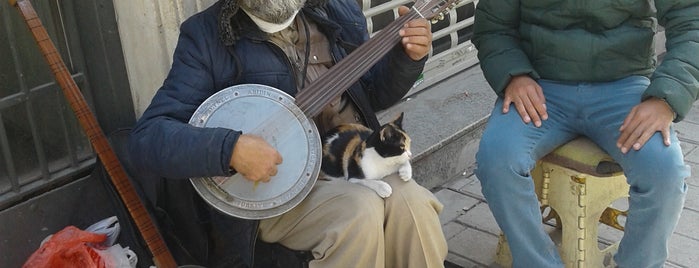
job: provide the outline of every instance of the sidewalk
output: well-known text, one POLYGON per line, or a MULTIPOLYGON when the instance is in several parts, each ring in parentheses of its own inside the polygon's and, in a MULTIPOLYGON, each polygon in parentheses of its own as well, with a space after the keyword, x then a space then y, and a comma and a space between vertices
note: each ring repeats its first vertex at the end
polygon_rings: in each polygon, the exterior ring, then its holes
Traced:
MULTIPOLYGON (((457 142, 463 149, 446 157, 451 157, 463 163, 458 172, 447 181, 442 180, 438 185, 430 185, 435 179, 426 178, 426 187, 430 187, 445 207, 440 217, 449 245, 448 261, 452 267, 500 267, 494 263, 498 236, 500 231, 481 192, 480 183, 473 174, 474 158, 482 125, 487 116, 482 114, 489 112, 495 96, 492 91, 484 97, 477 94, 485 94, 482 88, 468 88, 472 86, 483 87, 483 81, 472 82, 466 84, 462 83, 480 74, 476 67, 476 71, 459 74, 450 80, 457 80, 441 86, 459 88, 452 96, 458 96, 462 91, 467 96, 479 95, 480 101, 465 96, 460 105, 474 106, 468 101, 477 101, 479 106, 471 109, 477 108, 479 116, 472 118, 470 122, 458 122, 464 126, 475 130, 472 140, 457 142)), ((699 103, 695 103, 692 110, 685 120, 674 126, 681 140, 686 163, 691 166, 692 176, 687 179, 688 189, 687 197, 680 221, 671 239, 670 255, 665 267, 699 267, 699 103)), ((618 231, 600 227, 600 243, 609 244, 619 240, 622 234, 618 231)), ((419 132, 414 140, 435 138, 433 122, 426 119, 428 125, 409 133, 419 132), (429 132, 425 136, 419 133, 429 132)), ((418 95, 413 99, 441 99, 446 96, 431 89, 422 95, 418 95)), ((410 116, 426 116, 416 103, 412 103, 406 118, 411 121, 410 116)), ((444 118, 445 114, 434 115, 443 120, 463 117, 470 113, 464 113, 463 109, 451 109, 452 117, 444 118)), ((441 168, 432 163, 420 174, 428 174, 441 168)), ((416 144, 430 148, 418 148, 428 154, 436 154, 433 146, 416 144)), ((448 106, 440 106, 436 113, 445 110, 448 117, 448 106)), ((446 164, 450 173, 455 168, 446 164)), ((428 112, 435 113, 433 106, 428 112)), ((443 165, 440 173, 445 174, 443 165)), ((460 133, 471 132, 464 130, 460 133)), ((444 141, 449 139, 441 137, 444 141)), ((433 156, 423 156, 428 158, 433 156)))

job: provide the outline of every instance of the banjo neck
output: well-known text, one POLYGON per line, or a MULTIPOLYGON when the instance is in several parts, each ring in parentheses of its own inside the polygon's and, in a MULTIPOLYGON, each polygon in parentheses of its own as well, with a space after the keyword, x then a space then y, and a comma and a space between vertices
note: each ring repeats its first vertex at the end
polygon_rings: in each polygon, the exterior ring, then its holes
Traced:
POLYGON ((416 1, 409 13, 402 16, 392 22, 342 60, 333 66, 315 81, 307 86, 296 95, 296 105, 310 118, 317 116, 332 100, 337 98, 352 85, 396 45, 400 42, 401 38, 398 33, 405 23, 413 19, 423 17, 429 20, 439 15, 439 19, 443 18, 442 12, 454 6, 456 1, 432 0, 434 1, 416 1))

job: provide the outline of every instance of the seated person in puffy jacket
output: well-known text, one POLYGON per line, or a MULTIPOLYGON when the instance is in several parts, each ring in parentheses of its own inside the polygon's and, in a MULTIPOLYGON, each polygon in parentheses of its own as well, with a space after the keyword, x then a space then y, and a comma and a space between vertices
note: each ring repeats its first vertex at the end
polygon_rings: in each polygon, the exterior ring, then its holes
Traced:
MULTIPOLYGON (((131 133, 129 143, 132 171, 142 185, 157 184, 143 187, 156 195, 147 197, 155 207, 167 240, 180 264, 188 263, 227 267, 233 266, 232 256, 239 256, 248 266, 253 266, 255 241, 279 244, 290 249, 312 253, 311 267, 442 267, 447 253, 447 247, 438 216, 443 207, 431 192, 412 181, 404 182, 394 174, 384 178, 395 190, 389 198, 382 199, 372 189, 344 181, 319 181, 301 203, 282 215, 260 220, 245 220, 225 215, 204 203, 192 189, 189 178, 227 176, 237 172, 249 180, 265 183, 277 173, 277 166, 285 159, 263 138, 232 129, 195 127, 187 123, 193 113, 206 99, 222 89, 239 84, 264 84, 294 95, 369 38, 365 18, 356 0, 307 1, 303 0, 222 0, 183 22, 170 73, 131 133), (208 242, 206 235, 216 238, 208 242)), ((332 123, 360 123, 376 129, 379 125, 375 112, 390 107, 406 94, 422 71, 431 46, 432 37, 430 25, 425 18, 409 20, 396 34, 402 40, 337 100, 345 108, 329 107, 322 113, 330 119, 318 126, 328 130, 332 123)), ((415 12, 402 6, 399 13, 415 12)))
POLYGON ((691 175, 672 124, 683 119, 699 95, 699 0, 656 1, 636 0, 621 1, 533 0, 485 0, 479 2, 475 16, 473 41, 476 46, 484 75, 498 96, 482 138, 478 153, 476 174, 482 185, 482 191, 510 246, 515 267, 563 267, 562 262, 554 244, 541 226, 541 215, 530 172, 538 159, 579 135, 587 136, 609 154, 622 166, 630 186, 629 208, 624 234, 614 260, 619 267, 662 267, 668 255, 668 241, 679 219, 687 187, 684 180, 691 175), (654 36, 659 24, 665 27, 667 53, 659 65, 654 52, 654 36))

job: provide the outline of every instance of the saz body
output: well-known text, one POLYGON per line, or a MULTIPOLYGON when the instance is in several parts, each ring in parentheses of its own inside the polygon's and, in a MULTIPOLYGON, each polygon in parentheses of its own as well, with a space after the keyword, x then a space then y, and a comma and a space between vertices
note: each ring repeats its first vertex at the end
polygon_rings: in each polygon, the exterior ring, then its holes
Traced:
POLYGON ((384 198, 392 195, 392 187, 381 179, 388 175, 397 172, 402 180, 409 181, 412 177, 412 168, 410 162, 411 155, 410 148, 411 139, 402 128, 403 112, 395 120, 384 125, 376 132, 360 124, 344 124, 336 127, 327 132, 323 138, 323 156, 321 168, 325 179, 342 179, 361 184, 375 190, 379 196, 384 198))

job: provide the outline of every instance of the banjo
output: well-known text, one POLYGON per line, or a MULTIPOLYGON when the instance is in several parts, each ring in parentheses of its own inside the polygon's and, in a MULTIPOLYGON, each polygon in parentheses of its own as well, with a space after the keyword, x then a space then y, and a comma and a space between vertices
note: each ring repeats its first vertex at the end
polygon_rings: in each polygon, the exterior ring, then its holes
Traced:
POLYGON ((283 163, 277 166, 279 172, 267 183, 255 183, 238 174, 228 177, 207 177, 190 179, 196 191, 207 203, 225 214, 244 219, 263 219, 281 215, 299 204, 310 192, 320 172, 322 153, 320 136, 312 118, 319 114, 332 100, 338 97, 353 84, 401 40, 398 32, 407 21, 422 17, 434 22, 444 18, 444 13, 455 6, 458 0, 417 0, 409 13, 395 20, 298 93, 295 98, 282 91, 272 87, 256 84, 244 84, 228 87, 212 95, 199 106, 190 119, 189 124, 198 127, 220 127, 238 130, 260 136, 278 151, 284 159, 283 163))

